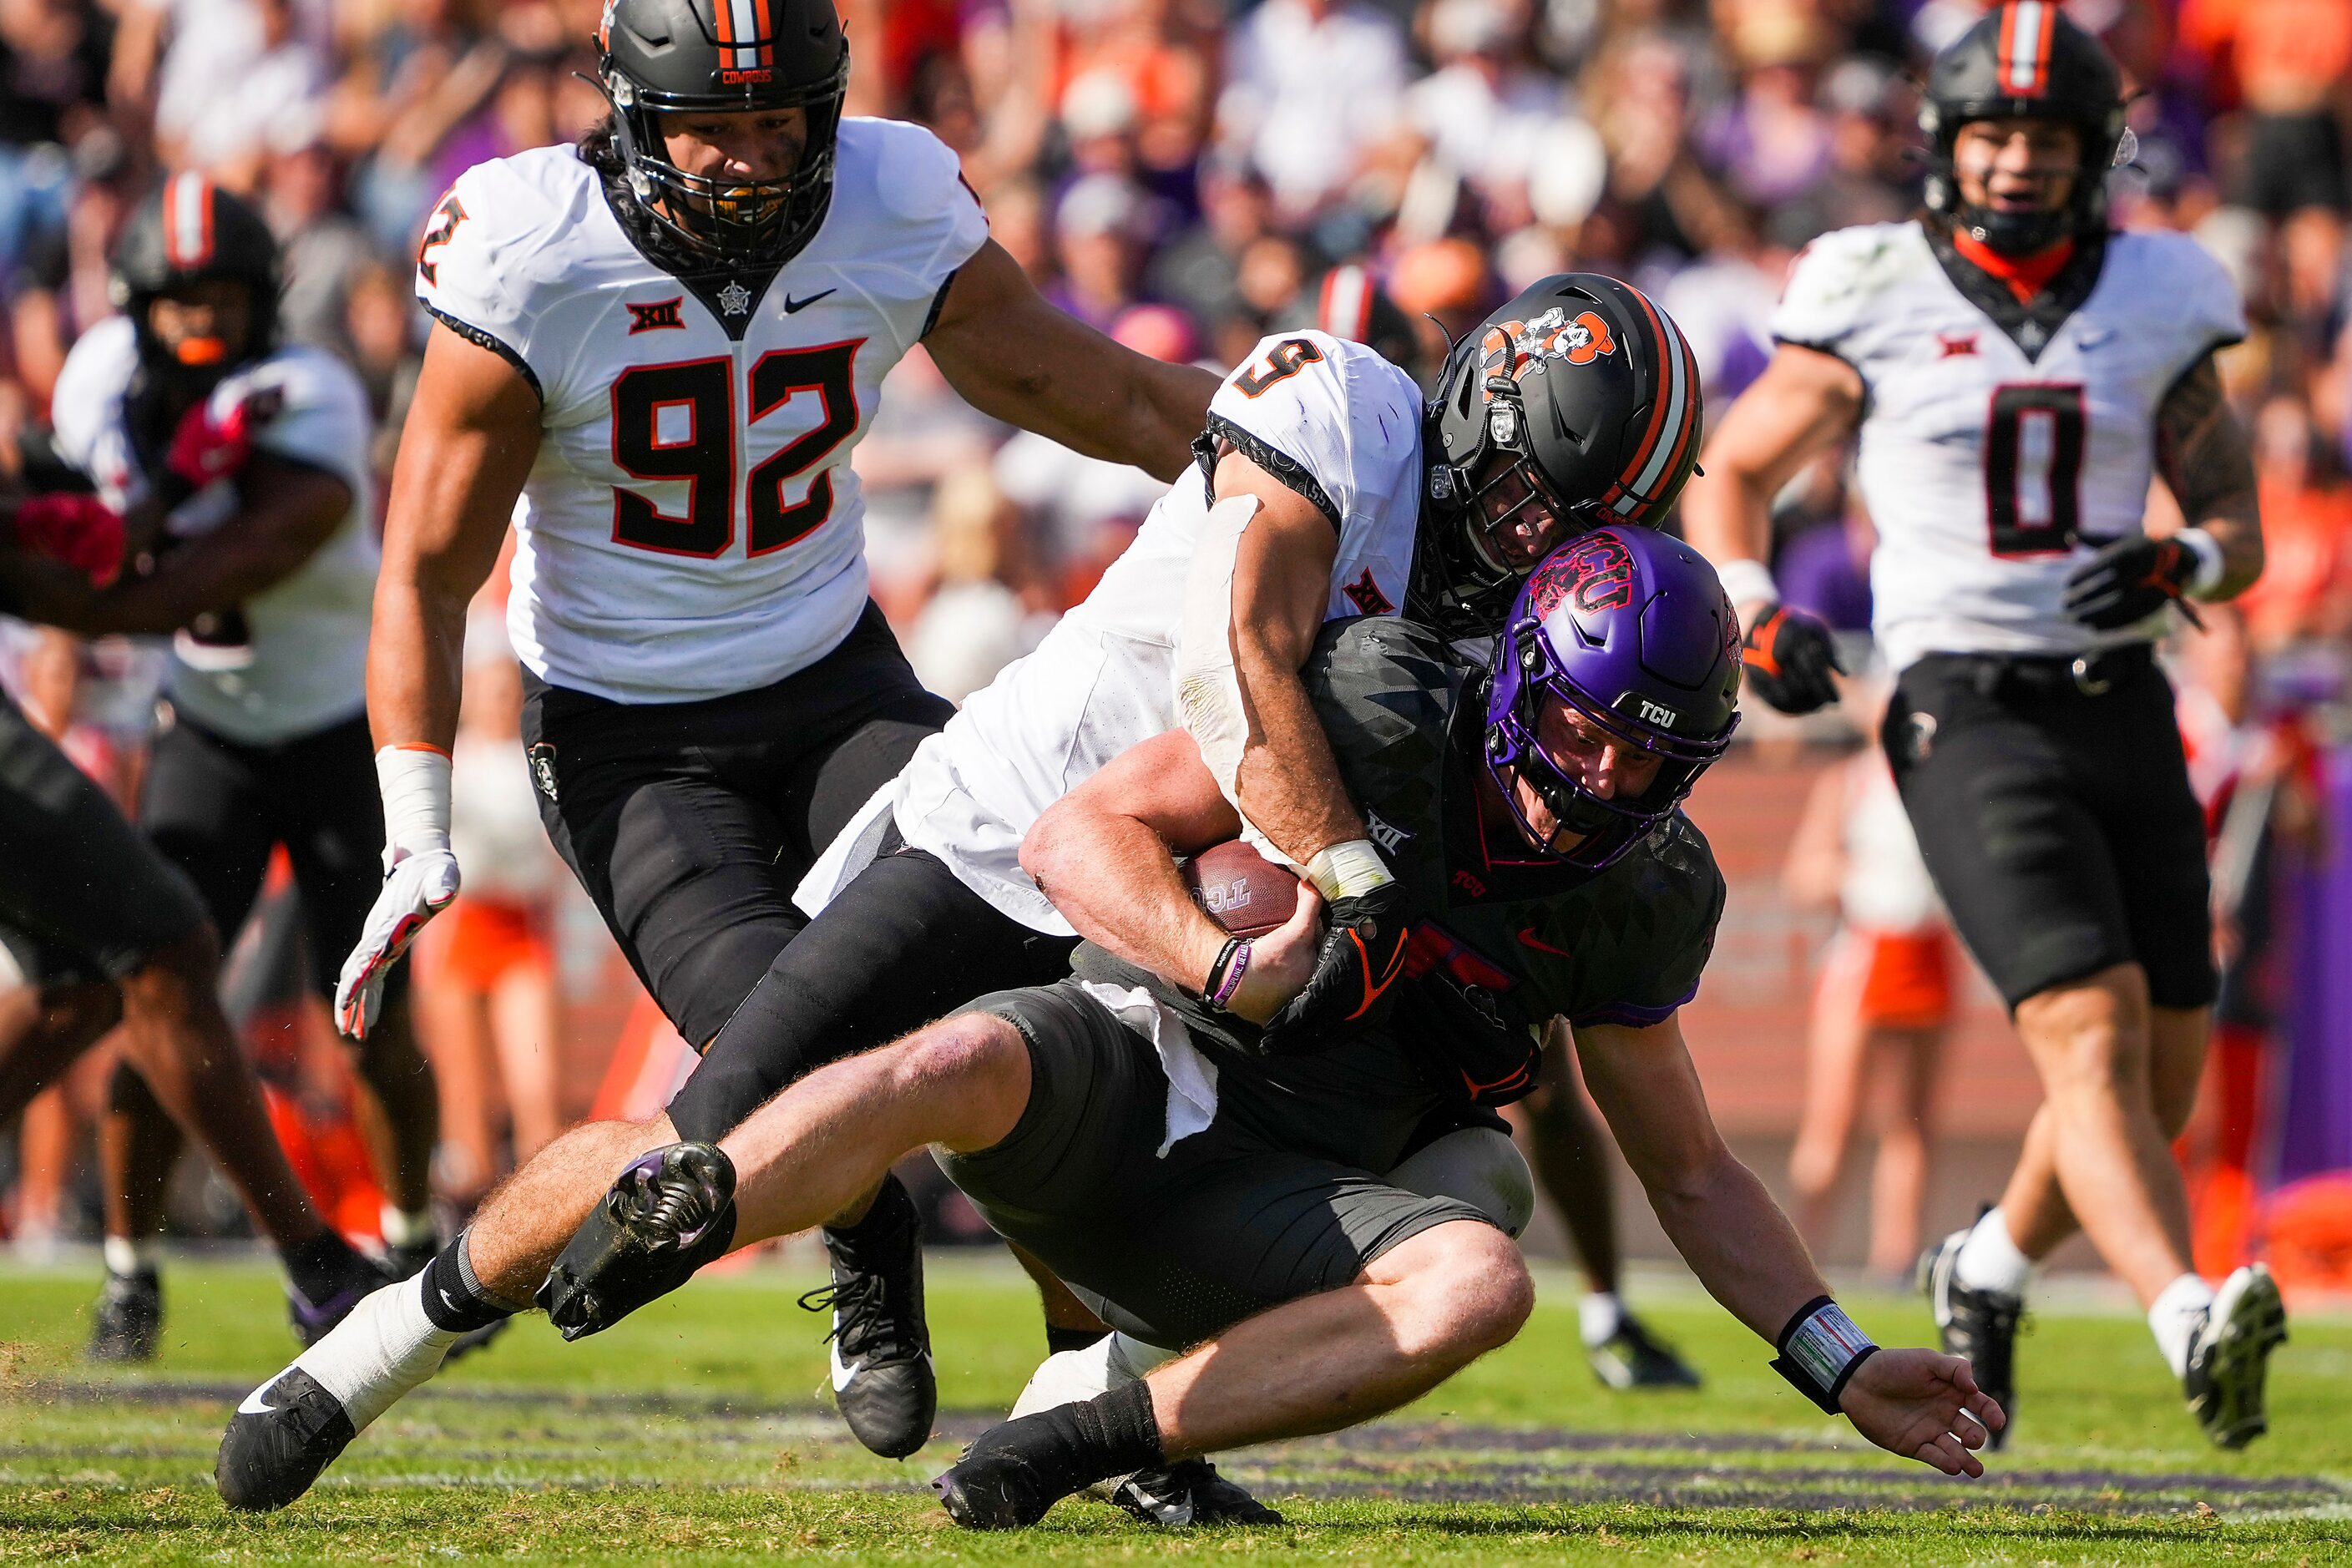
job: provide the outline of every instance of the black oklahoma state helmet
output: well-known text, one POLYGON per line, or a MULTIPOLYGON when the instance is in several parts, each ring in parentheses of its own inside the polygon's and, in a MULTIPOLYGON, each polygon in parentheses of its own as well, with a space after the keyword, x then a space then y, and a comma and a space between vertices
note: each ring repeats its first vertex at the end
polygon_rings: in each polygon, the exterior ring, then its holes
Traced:
POLYGON ((1450 352, 1425 423, 1426 499, 1408 607, 1413 615, 1456 637, 1494 634, 1520 584, 1544 553, 1575 532, 1611 523, 1658 524, 1696 468, 1704 414, 1695 356, 1670 318, 1635 288, 1601 274, 1571 273, 1547 277, 1491 315, 1450 352), (1517 476, 1560 522, 1542 537, 1514 541, 1526 502, 1491 518, 1479 498, 1507 476, 1517 476))
POLYGON ((599 37, 603 86, 614 107, 614 139, 631 193, 667 236, 696 258, 739 267, 781 266, 807 244, 824 216, 833 184, 835 152, 849 67, 848 47, 831 0, 606 0, 599 37), (784 179, 737 182, 688 174, 668 161, 656 118, 663 113, 790 110, 806 110, 809 136, 797 171, 784 179))
POLYGON ((2105 180, 2126 134, 2120 72, 2103 45, 2064 15, 2054 0, 2015 0, 1994 8, 1932 61, 1919 118, 1932 148, 1925 204, 1988 247, 2004 254, 2030 256, 2070 234, 2092 233, 2105 224, 2107 198, 2105 180), (2049 120, 2075 125, 2081 142, 2080 163, 2065 205, 2038 212, 1994 212, 1968 205, 1960 198, 1953 169, 1954 144, 1962 126, 1973 121, 2011 118, 2049 120))
POLYGON ((236 365, 266 354, 274 342, 280 285, 280 252, 273 234, 256 209, 196 173, 173 174, 134 214, 116 244, 110 289, 116 303, 132 321, 142 361, 167 378, 207 386, 236 365), (225 279, 247 285, 249 299, 247 340, 238 345, 201 339, 183 343, 176 353, 167 350, 152 335, 148 308, 156 298, 199 282, 225 279))

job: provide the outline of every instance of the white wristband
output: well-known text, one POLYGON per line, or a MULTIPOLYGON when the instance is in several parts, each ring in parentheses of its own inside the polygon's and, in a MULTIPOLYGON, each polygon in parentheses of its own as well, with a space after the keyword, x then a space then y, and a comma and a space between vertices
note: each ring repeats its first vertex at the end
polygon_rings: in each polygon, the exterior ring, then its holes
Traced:
POLYGON ((1328 901, 1370 892, 1395 881, 1371 841, 1361 839, 1333 844, 1314 856, 1307 865, 1307 876, 1328 901))
POLYGON ((449 849, 452 765, 449 756, 431 748, 389 745, 378 751, 374 759, 384 811, 386 832, 385 866, 387 872, 398 862, 422 853, 449 849))
POLYGON ((1759 601, 1776 603, 1781 598, 1769 568, 1761 563, 1749 558, 1722 563, 1717 569, 1717 575, 1728 598, 1736 609, 1759 601))
POLYGON ((2196 570, 2185 586, 2189 596, 2206 598, 2218 588, 2226 572, 2226 563, 2221 544, 2201 528, 2190 527, 2179 530, 2172 537, 2197 559, 2196 570))

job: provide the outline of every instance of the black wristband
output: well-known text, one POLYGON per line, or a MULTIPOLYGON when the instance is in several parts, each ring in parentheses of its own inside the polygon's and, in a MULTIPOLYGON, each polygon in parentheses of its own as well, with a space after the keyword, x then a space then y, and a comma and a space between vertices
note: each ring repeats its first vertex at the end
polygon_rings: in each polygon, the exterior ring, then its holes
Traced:
POLYGON ((1826 1295, 1814 1298, 1793 1315, 1776 1340, 1778 1354, 1769 1366, 1827 1414, 1842 1414, 1839 1396, 1859 1366, 1880 1348, 1858 1329, 1832 1298, 1826 1295))
POLYGON ((1242 939, 1229 936, 1210 971, 1201 989, 1202 998, 1213 1005, 1221 1005, 1216 999, 1224 985, 1228 971, 1244 944, 1242 939))

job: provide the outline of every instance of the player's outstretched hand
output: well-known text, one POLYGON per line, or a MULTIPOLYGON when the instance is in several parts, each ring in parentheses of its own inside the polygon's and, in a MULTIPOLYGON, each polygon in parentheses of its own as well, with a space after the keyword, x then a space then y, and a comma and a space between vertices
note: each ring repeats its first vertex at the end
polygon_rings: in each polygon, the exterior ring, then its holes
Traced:
POLYGON ((1830 628, 1821 619, 1804 611, 1774 603, 1760 613, 1743 637, 1743 662, 1749 686, 1772 708, 1793 716, 1810 713, 1834 703, 1840 696, 1832 673, 1844 673, 1830 628))
POLYGON ((2074 619, 2095 629, 2108 630, 2131 626, 2161 609, 2166 604, 2182 600, 2198 563, 2195 555, 2175 540, 2132 536, 2109 542, 2071 573, 2067 578, 2064 608, 2074 619))
POLYGON ((1337 1043, 1339 1028, 1368 1017, 1402 972, 1409 930, 1404 887, 1391 880, 1368 891, 1334 900, 1328 906, 1325 929, 1318 945, 1314 970, 1305 985, 1266 1025, 1260 1041, 1262 1053, 1270 1057, 1309 1053, 1337 1043))
POLYGON ((1250 963, 1226 1010, 1253 1023, 1264 1025, 1303 990, 1315 973, 1320 947, 1319 923, 1324 901, 1313 883, 1300 879, 1293 915, 1279 928, 1252 940, 1250 963))
POLYGON ((1985 1445, 1991 1432, 2006 1425, 2006 1415, 1996 1402, 1979 1389, 1967 1360, 1919 1348, 1885 1348, 1870 1354, 1853 1373, 1840 1394, 1840 1405, 1859 1432, 1885 1449, 1956 1476, 1980 1477, 1984 1468, 1973 1450, 1985 1445))
POLYGON ((386 975, 430 919, 454 900, 461 883, 457 860, 447 849, 433 849, 402 858, 392 868, 369 914, 360 941, 342 966, 336 996, 337 1027, 352 1039, 362 1039, 379 1013, 386 975))

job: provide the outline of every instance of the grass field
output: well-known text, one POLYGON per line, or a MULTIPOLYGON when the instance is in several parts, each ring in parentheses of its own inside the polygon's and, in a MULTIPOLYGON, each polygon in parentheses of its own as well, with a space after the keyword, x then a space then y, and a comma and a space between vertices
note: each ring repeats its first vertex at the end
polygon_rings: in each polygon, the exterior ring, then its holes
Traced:
MULTIPOLYGON (((1575 1352, 1575 1285, 1565 1274, 1542 1277, 1538 1314, 1517 1343, 1387 1424, 1230 1458, 1224 1468, 1287 1513, 1284 1529, 1154 1534, 1098 1502, 1074 1499, 1022 1536, 970 1536, 947 1522, 924 1483, 1010 1400, 1043 1348, 1033 1298, 1007 1266, 957 1258, 933 1263, 931 1310, 945 1406, 939 1440, 904 1466, 866 1456, 821 1399, 825 1369, 817 1321, 793 1305, 814 1276, 776 1268, 703 1281, 594 1341, 567 1348, 536 1318, 394 1410, 299 1505, 259 1521, 226 1514, 209 1485, 215 1442, 233 1405, 290 1352, 273 1276, 258 1264, 184 1264, 169 1270, 166 1352, 151 1370, 111 1375, 76 1363, 93 1280, 82 1271, 0 1272, 0 1558, 145 1563, 842 1560, 866 1562, 1298 1561, 1516 1563, 2352 1563, 2352 1320, 2304 1319, 2273 1366, 2273 1435, 2240 1456, 2215 1453, 2195 1433, 2135 1316, 2043 1310, 2021 1348, 2027 1385, 2017 1441, 1972 1485, 1895 1461, 1813 1412, 1767 1370, 1761 1345, 1698 1296, 1649 1292, 1643 1305, 1708 1375, 1700 1393, 1628 1396, 1598 1389, 1575 1352)), ((1883 1341, 1925 1337, 1925 1310, 1900 1298, 1860 1296, 1854 1315, 1883 1341)))

